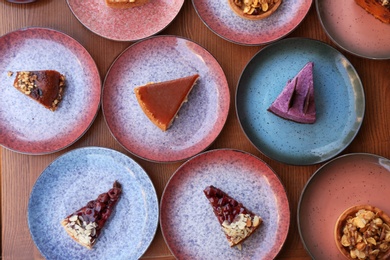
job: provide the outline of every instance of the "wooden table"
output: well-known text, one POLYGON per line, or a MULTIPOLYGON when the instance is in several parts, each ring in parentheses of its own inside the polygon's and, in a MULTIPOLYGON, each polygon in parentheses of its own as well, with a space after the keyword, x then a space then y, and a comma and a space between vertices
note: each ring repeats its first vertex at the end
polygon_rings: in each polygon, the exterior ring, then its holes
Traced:
MULTIPOLYGON (((2 258, 7 259, 41 259, 42 257, 32 241, 27 224, 27 204, 32 187, 39 175, 49 163, 64 153, 75 148, 89 146, 99 146, 111 148, 127 154, 139 163, 146 170, 153 182, 160 197, 169 177, 182 163, 161 164, 144 161, 126 152, 111 136, 100 111, 92 126, 83 137, 67 149, 50 155, 36 156, 22 155, 3 148, 0 149, 1 163, 1 200, 2 258)), ((278 174, 286 188, 291 205, 291 225, 285 245, 277 259, 310 259, 300 240, 296 222, 297 204, 303 187, 309 178, 321 165, 305 166, 290 166, 275 161, 264 156, 251 145, 240 128, 235 112, 234 96, 237 82, 242 71, 249 60, 263 46, 242 46, 234 44, 220 38, 207 28, 198 17, 190 0, 186 0, 177 18, 159 34, 177 35, 189 38, 209 50, 218 60, 226 74, 230 89, 231 101, 230 112, 225 126, 220 135, 209 149, 220 148, 232 148, 244 150, 257 156, 270 165, 278 174)), ((38 26, 54 28, 67 34, 79 41, 90 53, 96 62, 102 78, 104 77, 111 63, 132 42, 117 42, 105 39, 89 31, 74 17, 64 0, 39 0, 35 3, 26 5, 11 4, 0 0, 0 35, 28 26, 38 26)), ((374 153, 390 159, 390 61, 376 61, 357 57, 341 51, 353 64, 360 76, 365 88, 366 102, 366 112, 363 124, 356 138, 343 153, 360 152, 374 153)), ((320 40, 334 46, 323 30, 321 26, 313 3, 308 15, 295 31, 287 37, 307 37, 320 40)), ((165 243, 159 229, 154 240, 142 258, 149 259, 174 259, 165 243)))

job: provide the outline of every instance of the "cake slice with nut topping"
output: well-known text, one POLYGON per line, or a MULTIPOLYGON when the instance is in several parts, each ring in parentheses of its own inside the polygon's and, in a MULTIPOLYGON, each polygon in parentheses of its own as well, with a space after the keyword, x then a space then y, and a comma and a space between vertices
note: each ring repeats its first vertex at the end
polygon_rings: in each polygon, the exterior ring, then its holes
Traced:
POLYGON ((219 222, 224 232, 230 246, 232 247, 237 245, 241 249, 241 243, 246 239, 251 236, 256 229, 260 226, 262 222, 262 218, 255 214, 249 210, 241 203, 237 201, 233 198, 220 189, 213 186, 208 186, 204 191, 205 195, 209 201, 213 209, 213 211, 219 222))
POLYGON ((18 90, 31 98, 50 110, 55 111, 62 99, 65 85, 65 76, 57 71, 53 70, 44 70, 40 71, 18 71, 15 78, 14 83, 14 87, 18 90))

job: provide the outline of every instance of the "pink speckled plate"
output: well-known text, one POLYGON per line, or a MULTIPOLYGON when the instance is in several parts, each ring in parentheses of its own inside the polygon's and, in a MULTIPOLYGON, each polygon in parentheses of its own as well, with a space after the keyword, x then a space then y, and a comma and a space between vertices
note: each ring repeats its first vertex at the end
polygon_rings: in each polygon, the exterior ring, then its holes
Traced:
POLYGON ((179 161, 190 157, 206 149, 217 137, 224 126, 229 110, 230 98, 228 84, 224 72, 212 55, 196 43, 183 38, 172 36, 156 36, 136 43, 128 48, 114 61, 105 78, 102 101, 103 113, 110 131, 120 144, 129 151, 138 156, 147 160, 159 162, 170 162, 179 161), (172 125, 167 131, 163 132, 148 119, 139 105, 133 90, 136 86, 143 85, 149 82, 158 82, 188 76, 196 73, 200 74, 200 78, 189 95, 188 102, 184 103, 172 125))
POLYGON ((357 56, 373 59, 390 59, 390 24, 385 24, 376 19, 362 8, 356 4, 354 0, 341 1, 339 0, 316 0, 316 7, 319 18, 324 29, 333 42, 345 50, 357 56))
POLYGON ((312 4, 312 0, 284 0, 276 11, 270 16, 262 20, 252 21, 240 17, 231 9, 227 0, 192 0, 193 5, 199 16, 208 28, 218 35, 226 40, 243 45, 261 45, 273 42, 284 37, 294 30, 302 21, 308 12, 312 4))
POLYGON ((72 144, 84 134, 93 122, 100 105, 101 87, 101 80, 96 64, 84 47, 71 37, 55 30, 44 28, 27 28, 8 33, 0 38, 0 89, 1 93, 0 98, 0 144, 17 152, 29 154, 46 154, 58 151, 72 144), (45 70, 53 69, 58 71, 66 76, 66 86, 64 97, 57 110, 52 112, 12 87, 15 75, 8 77, 7 71, 32 70, 45 70))
POLYGON ((336 247, 333 234, 335 225, 338 217, 344 210, 352 206, 364 204, 369 204, 380 208, 385 212, 390 213, 390 205, 387 200, 390 196, 390 189, 387 187, 390 182, 390 160, 373 154, 356 153, 341 156, 327 163, 315 172, 307 183, 301 195, 298 207, 297 218, 300 235, 307 251, 313 259, 344 259, 336 247))
POLYGON ((68 5, 75 16, 83 25, 93 32, 108 39, 119 41, 134 41, 142 39, 158 33, 167 27, 178 14, 185 0, 152 0, 143 6, 125 9, 114 9, 105 5, 105 0, 67 0, 68 5))
POLYGON ((281 249, 286 239, 290 223, 290 210, 287 195, 283 186, 276 174, 268 165, 258 158, 250 154, 241 151, 228 149, 222 149, 205 152, 192 158, 181 166, 173 175, 166 186, 162 195, 160 207, 160 223, 163 236, 169 248, 177 259, 274 259, 281 249), (256 214, 260 215, 263 219, 263 225, 244 242, 242 250, 230 247, 218 221, 214 214, 211 206, 202 191, 209 185, 213 185, 223 190, 256 214))

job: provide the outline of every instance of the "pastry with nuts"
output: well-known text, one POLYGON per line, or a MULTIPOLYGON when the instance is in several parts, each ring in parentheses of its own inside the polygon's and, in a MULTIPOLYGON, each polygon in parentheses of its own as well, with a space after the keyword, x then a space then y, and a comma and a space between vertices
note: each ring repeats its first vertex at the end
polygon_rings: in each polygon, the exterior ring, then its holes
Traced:
POLYGON ((316 110, 314 94, 314 87, 313 72, 314 62, 308 62, 298 73, 293 79, 289 80, 283 90, 267 110, 278 116, 285 119, 304 124, 311 124, 316 122, 316 110))
POLYGON ((355 2, 369 13, 379 20, 384 23, 390 24, 390 0, 355 0, 355 2))
POLYGON ((246 239, 251 236, 256 229, 262 224, 262 218, 252 212, 241 203, 237 201, 220 189, 210 185, 203 191, 213 209, 213 211, 219 222, 230 246, 237 246, 241 249, 241 243, 246 239))
POLYGON ((58 107, 63 97, 64 90, 65 86, 65 76, 57 71, 53 70, 44 70, 40 71, 17 71, 13 86, 18 90, 24 94, 28 96, 42 105, 48 109, 55 111, 58 107))
POLYGON ((336 245, 342 255, 344 255, 346 259, 354 259, 361 260, 365 259, 369 260, 376 259, 390 259, 390 217, 379 208, 369 205, 359 205, 347 209, 340 215, 335 225, 334 234, 336 245))
POLYGON ((115 181, 112 188, 107 192, 100 194, 97 199, 89 201, 87 205, 67 216, 61 223, 68 235, 78 243, 83 246, 89 249, 92 249, 101 233, 107 221, 110 217, 122 193, 122 188, 119 182, 115 181))
POLYGON ((137 100, 144 113, 150 120, 153 123, 163 131, 166 131, 171 125, 183 104, 187 101, 189 94, 199 79, 198 73, 193 75, 167 81, 155 83, 149 83, 145 85, 139 86, 134 89, 137 100))
POLYGON ((146 4, 151 0, 105 0, 106 4, 108 7, 121 9, 130 8, 141 6, 146 4))
POLYGON ((268 17, 276 11, 279 7, 282 1, 283 0, 228 0, 229 5, 234 12, 241 17, 247 19, 254 20, 258 20, 263 19, 268 17))

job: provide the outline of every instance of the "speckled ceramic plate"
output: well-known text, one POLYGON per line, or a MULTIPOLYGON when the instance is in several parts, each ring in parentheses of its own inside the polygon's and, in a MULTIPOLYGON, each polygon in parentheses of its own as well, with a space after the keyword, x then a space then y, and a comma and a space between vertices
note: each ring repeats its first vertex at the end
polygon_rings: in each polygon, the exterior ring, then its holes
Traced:
POLYGON ((240 17, 231 9, 227 0, 192 0, 193 5, 199 16, 208 28, 221 37, 234 43, 245 45, 261 45, 273 42, 284 37, 294 30, 301 22, 307 14, 312 4, 312 0, 284 0, 276 11, 266 19, 254 21, 248 20, 240 17))
POLYGON ((172 22, 182 8, 184 0, 165 0, 151 1, 143 6, 125 9, 114 9, 105 5, 105 0, 67 0, 68 5, 75 16, 84 26, 96 34, 109 39, 119 41, 134 41, 142 39, 158 33, 164 29, 172 22))
POLYGON ((101 90, 101 79, 95 62, 82 45, 72 38, 60 32, 45 28, 27 28, 8 33, 0 38, 0 89, 1 93, 0 98, 0 144, 5 147, 17 152, 29 154, 46 154, 58 151, 72 144, 86 132, 94 120, 100 104, 101 90), (53 69, 58 71, 66 76, 66 87, 63 99, 56 111, 52 112, 20 92, 13 87, 13 82, 15 78, 15 72, 12 77, 7 75, 7 71, 34 70, 46 70, 53 69))
POLYGON ((165 240, 169 248, 177 259, 274 259, 281 249, 286 239, 290 223, 290 210, 286 192, 280 180, 270 167, 258 158, 242 151, 227 149, 222 149, 205 152, 192 158, 181 166, 170 179, 164 190, 161 200, 160 226, 165 240), (240 202, 249 209, 263 218, 263 224, 253 235, 243 242, 241 251, 236 248, 230 248, 225 236, 208 200, 202 191, 209 185, 213 185, 221 189, 240 202))
POLYGON ((149 246, 154 237, 158 224, 158 217, 159 213, 157 196, 153 184, 144 170, 133 160, 121 153, 110 149, 95 147, 75 149, 61 156, 54 161, 45 169, 37 180, 32 190, 28 205, 28 223, 32 238, 42 255, 47 259, 113 259, 139 259, 149 246), (93 249, 89 250, 78 244, 66 233, 60 223, 62 219, 83 206, 90 200, 96 199, 98 195, 109 190, 115 180, 121 183, 123 192, 119 201, 93 249))
POLYGON ((351 143, 358 132, 362 123, 365 110, 365 100, 363 86, 357 73, 349 61, 338 51, 326 44, 315 40, 300 38, 289 38, 265 47, 253 57, 244 70, 239 81, 236 94, 236 108, 239 121, 246 135, 255 147, 265 155, 280 162, 295 165, 309 165, 323 162, 337 155, 351 143), (301 124, 283 119, 266 110, 280 93, 289 79, 293 78, 303 67, 309 61, 314 62, 314 87, 317 117, 317 121, 313 124, 301 124))
POLYGON ((367 58, 376 59, 390 59, 390 25, 382 23, 382 22, 376 19, 362 8, 356 4, 354 0, 347 1, 329 0, 316 0, 316 4, 317 12, 323 27, 328 35, 338 46, 355 55, 367 58))
POLYGON ((390 196, 390 189, 388 189, 388 183, 390 183, 390 160, 373 154, 347 154, 331 161, 324 165, 314 173, 305 186, 301 195, 298 205, 297 216, 299 233, 307 251, 313 259, 344 259, 337 248, 335 243, 333 234, 335 225, 338 217, 349 207, 357 205, 368 204, 378 207, 388 214, 390 211, 390 205, 387 200, 390 196))
POLYGON ((104 116, 111 132, 121 145, 129 151, 142 158, 153 161, 162 162, 168 162, 179 161, 190 157, 206 149, 215 139, 223 128, 228 114, 230 99, 228 84, 225 75, 220 66, 213 56, 202 47, 191 41, 173 36, 156 36, 132 45, 116 59, 109 70, 104 83, 102 103, 104 116), (198 72, 200 78, 188 97, 188 101, 181 108, 178 115, 169 129, 164 133, 147 118, 138 103, 133 90, 136 86, 143 85, 149 82, 158 82, 173 79, 190 75, 198 72))

